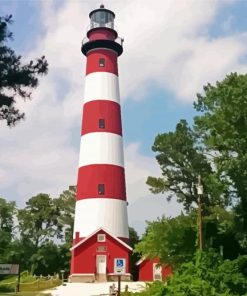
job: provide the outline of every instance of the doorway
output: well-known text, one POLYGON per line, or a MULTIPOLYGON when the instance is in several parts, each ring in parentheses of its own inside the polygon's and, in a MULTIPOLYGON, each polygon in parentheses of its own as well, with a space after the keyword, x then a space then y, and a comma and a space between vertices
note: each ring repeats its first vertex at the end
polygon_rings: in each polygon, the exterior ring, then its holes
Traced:
POLYGON ((97 269, 97 274, 106 274, 106 255, 97 255, 97 261, 96 259, 97 263, 96 262, 97 269))
POLYGON ((154 281, 159 280, 161 281, 162 279, 162 266, 160 264, 156 263, 154 263, 153 266, 153 279, 154 281))

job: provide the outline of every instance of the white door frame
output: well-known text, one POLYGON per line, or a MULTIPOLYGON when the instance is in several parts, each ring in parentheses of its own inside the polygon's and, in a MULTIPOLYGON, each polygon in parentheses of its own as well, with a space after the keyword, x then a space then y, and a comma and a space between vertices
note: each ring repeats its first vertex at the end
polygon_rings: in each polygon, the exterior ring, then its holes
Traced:
POLYGON ((105 260, 107 260, 106 255, 96 255, 96 270, 97 274, 106 274, 107 261, 105 260))
POLYGON ((162 280, 162 266, 158 263, 153 263, 153 278, 154 282, 156 280, 162 280), (158 275, 160 278, 155 277, 155 275, 158 275))

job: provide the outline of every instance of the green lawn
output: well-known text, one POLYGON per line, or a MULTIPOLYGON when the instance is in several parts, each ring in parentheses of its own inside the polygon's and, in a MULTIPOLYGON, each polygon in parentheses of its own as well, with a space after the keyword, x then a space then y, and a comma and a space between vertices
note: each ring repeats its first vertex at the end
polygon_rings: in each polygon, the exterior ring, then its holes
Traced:
POLYGON ((44 293, 38 292, 21 292, 16 294, 14 293, 1 293, 0 291, 0 296, 51 296, 51 294, 44 293))

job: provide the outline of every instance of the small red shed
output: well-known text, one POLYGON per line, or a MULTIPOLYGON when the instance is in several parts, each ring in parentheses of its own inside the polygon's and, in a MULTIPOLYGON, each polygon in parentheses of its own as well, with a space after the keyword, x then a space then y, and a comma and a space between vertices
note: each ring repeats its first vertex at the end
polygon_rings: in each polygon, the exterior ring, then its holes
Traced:
POLYGON ((147 281, 164 280, 172 274, 172 271, 171 266, 167 265, 160 265, 160 261, 159 258, 152 259, 144 258, 146 257, 142 258, 135 264, 139 266, 139 281, 147 281))
POLYGON ((71 261, 71 269, 70 282, 91 282, 98 281, 117 280, 116 260, 123 264, 124 272, 120 274, 123 280, 130 280, 130 270, 129 253, 133 250, 130 246, 120 239, 114 236, 102 228, 100 228, 89 236, 78 241, 74 245, 71 249, 74 260, 71 261))

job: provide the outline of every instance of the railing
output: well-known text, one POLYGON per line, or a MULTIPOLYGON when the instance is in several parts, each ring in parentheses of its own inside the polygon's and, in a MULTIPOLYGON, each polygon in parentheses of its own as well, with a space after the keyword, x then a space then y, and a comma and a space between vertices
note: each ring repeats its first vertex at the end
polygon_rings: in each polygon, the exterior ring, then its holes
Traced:
MULTIPOLYGON (((115 42, 122 46, 123 46, 124 39, 120 37, 118 37, 113 41, 115 42)), ((83 38, 82 42, 82 46, 86 43, 87 43, 91 40, 87 37, 83 38)))
POLYGON ((109 28, 115 30, 117 33, 118 29, 117 27, 116 24, 115 26, 113 22, 103 23, 99 24, 101 23, 91 22, 87 27, 87 31, 88 31, 95 28, 109 28))

